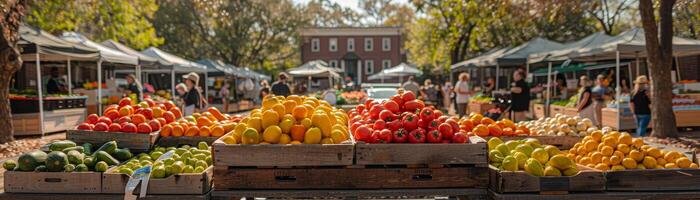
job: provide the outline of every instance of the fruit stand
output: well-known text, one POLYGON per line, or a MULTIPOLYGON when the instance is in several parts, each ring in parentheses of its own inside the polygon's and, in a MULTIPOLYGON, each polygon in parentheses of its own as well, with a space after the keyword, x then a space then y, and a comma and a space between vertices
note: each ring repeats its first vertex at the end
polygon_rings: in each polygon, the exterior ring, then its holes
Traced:
MULTIPOLYGON (((674 95, 672 100, 673 104, 673 111, 675 115, 677 127, 696 127, 700 126, 700 122, 694 117, 700 115, 700 95, 692 94, 683 95, 674 95)), ((629 103, 624 103, 620 104, 616 103, 610 103, 607 108, 603 108, 602 113, 602 120, 603 126, 608 126, 618 130, 629 130, 636 129, 636 122, 634 121, 634 117, 629 107, 629 103), (622 108, 617 108, 618 104, 622 108), (622 113, 619 113, 621 109, 622 113)), ((652 123, 648 125, 651 127, 652 123)))
POLYGON ((64 131, 74 127, 83 120, 86 112, 86 101, 87 97, 83 96, 52 96, 43 98, 44 110, 43 115, 43 124, 41 121, 37 97, 26 96, 22 95, 12 95, 10 98, 10 104, 12 112, 12 121, 15 135, 42 135, 46 133, 50 133, 64 131))

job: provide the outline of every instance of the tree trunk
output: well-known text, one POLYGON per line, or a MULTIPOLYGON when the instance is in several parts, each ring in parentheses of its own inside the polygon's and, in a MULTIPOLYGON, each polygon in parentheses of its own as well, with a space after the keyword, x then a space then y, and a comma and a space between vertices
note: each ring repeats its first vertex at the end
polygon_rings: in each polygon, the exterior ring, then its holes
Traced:
POLYGON ((9 88, 12 76, 20 68, 22 63, 20 50, 17 44, 20 38, 18 33, 21 22, 24 15, 27 3, 25 0, 6 0, 0 4, 0 34, 0 68, 2 71, 0 74, 0 144, 14 140, 13 135, 13 130, 11 112, 9 100, 9 88))
POLYGON ((647 58, 650 64, 649 69, 651 81, 652 117, 653 121, 653 131, 652 135, 660 138, 671 137, 677 137, 678 133, 676 125, 675 115, 672 108, 672 80, 671 76, 672 62, 672 39, 673 33, 672 10, 675 0, 662 0, 659 9, 659 23, 658 27, 655 18, 652 0, 639 0, 639 9, 645 34, 647 54, 647 58))

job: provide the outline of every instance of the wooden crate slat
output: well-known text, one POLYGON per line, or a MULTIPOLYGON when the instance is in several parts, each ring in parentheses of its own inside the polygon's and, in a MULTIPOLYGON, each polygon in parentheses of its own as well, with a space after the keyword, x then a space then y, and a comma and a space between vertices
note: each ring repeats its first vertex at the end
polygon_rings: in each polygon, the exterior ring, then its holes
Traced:
POLYGON ((214 165, 219 166, 316 166, 345 166, 353 164, 354 149, 353 144, 321 144, 281 145, 239 145, 241 144, 232 145, 224 144, 221 140, 217 140, 212 146, 214 159, 214 165))
POLYGON ((158 131, 148 134, 113 132, 87 131, 83 130, 68 130, 67 133, 66 138, 80 144, 81 143, 90 143, 99 145, 110 141, 116 141, 119 148, 129 148, 130 150, 141 151, 148 151, 155 143, 159 136, 159 132, 158 131))
POLYGON ((520 140, 529 138, 533 138, 538 140, 542 144, 552 145, 557 147, 562 150, 567 150, 573 147, 575 144, 583 139, 583 137, 577 136, 500 136, 499 138, 504 141, 516 140, 520 140))
POLYGON ((652 170, 633 170, 611 171, 606 173, 607 184, 606 185, 607 190, 612 191, 696 191, 700 190, 700 169, 654 169, 652 170))
MULTIPOLYGON (((39 193, 35 194, 25 193, 0 193, 0 200, 14 200, 23 199, 40 200, 74 199, 79 200, 123 200, 125 195, 121 194, 61 194, 39 193)), ((202 195, 148 195, 144 198, 139 198, 139 200, 210 200, 210 194, 204 194, 202 195)))
POLYGON ((489 176, 490 174, 489 188, 494 191, 500 193, 547 192, 554 192, 558 191, 571 192, 586 192, 605 191, 605 178, 603 172, 590 169, 580 165, 581 172, 574 176, 550 177, 538 177, 532 176, 523 171, 500 171, 496 168, 492 166, 489 166, 489 176))
POLYGON ((440 189, 394 189, 372 190, 241 190, 219 191, 212 191, 212 199, 230 199, 238 197, 263 197, 274 198, 278 197, 285 198, 295 198, 310 199, 314 197, 322 197, 326 198, 333 197, 413 197, 439 196, 466 197, 477 199, 486 199, 487 190, 485 189, 461 188, 444 188, 440 189))
POLYGON ((358 165, 393 165, 416 164, 487 164, 486 143, 468 144, 376 144, 358 143, 356 146, 356 161, 358 165))
MULTIPOLYGON (((211 166, 203 173, 193 173, 172 175, 166 178, 160 179, 150 179, 147 194, 161 195, 174 194, 207 194, 211 189, 213 178, 213 166, 211 166)), ((102 178, 103 182, 102 187, 102 193, 111 194, 123 194, 127 183, 129 179, 128 175, 117 173, 103 173, 102 178)), ((135 194, 139 194, 139 189, 137 188, 134 192, 135 194)), ((112 171, 117 168, 111 168, 108 172, 112 171)))
POLYGON ((20 193, 101 193, 101 173, 93 172, 74 172, 70 173, 64 172, 29 172, 7 171, 4 174, 4 188, 5 192, 20 193))

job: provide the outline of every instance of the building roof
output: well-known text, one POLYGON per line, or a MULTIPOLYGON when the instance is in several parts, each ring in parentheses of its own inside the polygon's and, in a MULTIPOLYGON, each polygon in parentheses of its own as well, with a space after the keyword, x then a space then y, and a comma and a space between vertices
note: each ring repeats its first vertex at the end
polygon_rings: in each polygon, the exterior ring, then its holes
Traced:
POLYGON ((402 27, 309 27, 300 29, 300 35, 303 36, 388 36, 401 35, 402 27))

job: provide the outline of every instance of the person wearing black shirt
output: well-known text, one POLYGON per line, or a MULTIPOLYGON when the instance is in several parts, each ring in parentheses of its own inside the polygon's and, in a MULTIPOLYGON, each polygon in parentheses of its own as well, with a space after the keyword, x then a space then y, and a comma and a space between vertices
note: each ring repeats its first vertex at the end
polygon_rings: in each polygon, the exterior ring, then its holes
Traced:
POLYGON ((637 127, 635 137, 641 137, 646 135, 647 128, 651 120, 651 111, 650 107, 651 101, 649 97, 648 86, 648 80, 646 76, 639 76, 634 82, 634 88, 631 94, 630 106, 631 110, 634 114, 637 127))
POLYGON ((193 72, 190 73, 183 76, 186 87, 187 92, 183 96, 182 98, 184 102, 184 106, 183 116, 188 116, 192 114, 197 110, 201 108, 202 102, 202 96, 200 90, 197 88, 199 79, 199 75, 193 72))
POLYGON ((287 75, 283 72, 282 72, 277 76, 279 76, 279 80, 274 83, 273 84, 271 88, 272 94, 281 96, 285 96, 285 97, 291 94, 291 90, 288 84, 287 83, 287 75))
POLYGON ((522 72, 516 71, 513 76, 514 81, 511 85, 511 94, 512 102, 511 109, 513 112, 513 121, 517 122, 525 120, 525 112, 529 111, 530 95, 530 89, 526 82, 524 81, 522 72))
POLYGON ((135 94, 140 103, 141 100, 142 102, 141 92, 142 94, 142 87, 140 83, 141 82, 138 82, 135 76, 136 75, 130 74, 126 77, 127 84, 126 91, 125 89, 125 93, 128 97, 131 94, 135 94))
POLYGON ((259 97, 261 100, 270 93, 270 87, 268 82, 266 81, 268 80, 261 80, 260 84, 261 86, 259 93, 259 97))
POLYGON ((46 89, 47 93, 49 94, 53 94, 64 93, 66 90, 65 86, 59 79, 58 73, 58 69, 56 68, 52 68, 50 73, 50 77, 47 82, 46 89))

